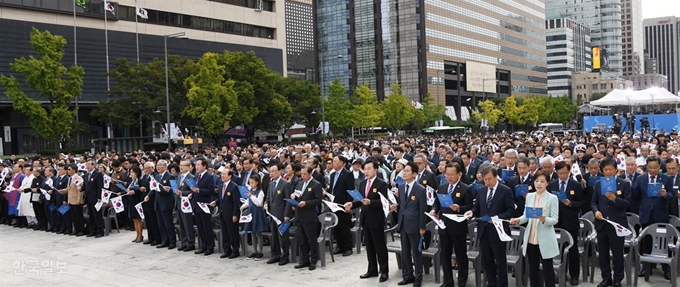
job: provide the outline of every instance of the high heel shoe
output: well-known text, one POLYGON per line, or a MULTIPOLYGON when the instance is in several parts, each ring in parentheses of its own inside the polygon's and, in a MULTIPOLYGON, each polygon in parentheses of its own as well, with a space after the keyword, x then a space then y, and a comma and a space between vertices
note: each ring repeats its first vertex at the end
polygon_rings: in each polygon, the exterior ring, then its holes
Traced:
POLYGON ((135 243, 139 243, 144 241, 144 237, 142 237, 138 240, 132 241, 135 243))

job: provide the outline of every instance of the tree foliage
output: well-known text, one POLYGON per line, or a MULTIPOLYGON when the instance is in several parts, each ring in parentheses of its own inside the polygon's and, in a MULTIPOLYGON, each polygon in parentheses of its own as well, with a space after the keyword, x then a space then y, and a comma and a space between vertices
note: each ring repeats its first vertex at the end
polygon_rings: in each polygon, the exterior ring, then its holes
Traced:
POLYGON ((409 101, 408 96, 403 94, 400 84, 393 84, 391 88, 391 93, 382 104, 384 113, 383 124, 386 127, 391 129, 395 133, 408 124, 415 115, 415 109, 409 101))
POLYGON ((353 127, 364 128, 378 126, 384 115, 384 112, 379 107, 375 91, 369 88, 368 83, 364 83, 363 85, 356 88, 354 94, 354 101, 351 119, 352 125, 353 127))
POLYGON ((199 59, 198 64, 200 69, 197 74, 189 76, 186 80, 186 84, 189 89, 187 95, 188 102, 182 113, 196 120, 205 132, 215 138, 215 142, 219 143, 219 137, 224 131, 226 126, 239 108, 237 95, 233 88, 234 84, 234 80, 226 80, 223 76, 225 72, 225 67, 217 64, 217 59, 220 55, 213 53, 206 53, 199 59))
POLYGON ((473 115, 477 118, 481 120, 487 120, 488 127, 492 127, 496 125, 500 119, 503 113, 496 105, 493 101, 489 100, 485 100, 487 101, 482 101, 478 103, 478 107, 480 108, 481 112, 473 111, 473 115))
POLYGON ((33 49, 37 53, 37 57, 31 56, 27 59, 23 57, 9 64, 11 69, 24 75, 25 82, 30 89, 32 94, 36 94, 40 101, 31 99, 22 89, 21 83, 13 76, 0 75, 0 81, 6 90, 5 95, 12 100, 13 108, 29 117, 31 126, 37 134, 48 140, 59 140, 63 137, 68 139, 73 127, 77 110, 69 108, 75 97, 81 97, 84 69, 79 66, 72 66, 67 69, 62 63, 66 41, 63 37, 53 35, 48 31, 42 32, 33 27, 29 42, 33 49), (45 108, 41 102, 46 102, 45 108))
POLYGON ((545 97, 539 96, 529 96, 531 97, 526 97, 522 99, 522 109, 523 107, 522 116, 524 119, 524 125, 535 125, 539 120, 539 116, 540 112, 544 109, 545 103, 545 97))
POLYGON ((422 110, 426 118, 426 126, 430 126, 436 121, 441 119, 445 116, 446 112, 446 107, 442 104, 435 104, 435 100, 433 96, 428 92, 421 103, 423 107, 422 110))
POLYGON ((508 124, 515 125, 525 125, 525 120, 522 115, 523 113, 523 106, 518 106, 517 101, 514 95, 505 98, 504 102, 500 108, 502 111, 504 117, 508 124))
POLYGON ((320 110, 316 115, 313 113, 315 109, 321 108, 321 98, 318 86, 308 81, 300 81, 294 78, 288 78, 280 77, 276 86, 276 91, 284 97, 292 108, 292 113, 290 119, 291 123, 304 123, 310 126, 317 126, 320 121, 320 110))

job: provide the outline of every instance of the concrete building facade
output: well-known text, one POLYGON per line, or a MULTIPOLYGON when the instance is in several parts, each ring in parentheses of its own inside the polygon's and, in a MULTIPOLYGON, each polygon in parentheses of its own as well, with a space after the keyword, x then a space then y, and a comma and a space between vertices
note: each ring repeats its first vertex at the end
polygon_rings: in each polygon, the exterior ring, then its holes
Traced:
POLYGON ((555 96, 567 95, 571 97, 571 82, 573 73, 591 71, 592 59, 590 39, 590 29, 584 26, 579 24, 568 18, 546 20, 546 43, 548 78, 548 95, 555 96))

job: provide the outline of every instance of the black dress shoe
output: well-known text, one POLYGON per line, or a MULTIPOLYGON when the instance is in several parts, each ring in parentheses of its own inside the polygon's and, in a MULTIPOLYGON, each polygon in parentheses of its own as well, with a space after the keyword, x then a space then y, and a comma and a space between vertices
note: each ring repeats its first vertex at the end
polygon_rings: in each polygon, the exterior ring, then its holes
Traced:
POLYGON ((151 243, 150 246, 154 246, 159 245, 162 243, 159 241, 155 241, 151 243))
POLYGON ((404 280, 403 280, 397 283, 399 285, 404 285, 411 284, 415 283, 415 278, 410 278, 412 279, 404 280))
POLYGON ((175 249, 176 248, 176 244, 170 244, 168 247, 169 250, 175 249))
POLYGON ((417 281, 415 282, 414 282, 413 286, 416 287, 421 287, 422 283, 421 281, 417 281))
POLYGON ((91 233, 89 234, 87 234, 86 237, 92 237, 96 235, 91 233))
POLYGON ((184 251, 185 247, 186 246, 181 246, 176 250, 180 251, 184 251))
POLYGON ((353 254, 353 251, 352 250, 348 250, 346 251, 341 255, 344 257, 349 256, 353 254))
POLYGON ((223 253, 218 257, 222 259, 225 258, 229 258, 227 257, 231 256, 225 253, 223 253))
POLYGON ((345 251, 343 251, 338 248, 336 248, 333 252, 333 254, 341 254, 345 251))
POLYGON ((671 273, 669 271, 665 271, 664 274, 664 278, 667 280, 671 280, 671 273))
POLYGON ((289 260, 287 259, 284 259, 280 260, 278 264, 279 266, 283 266, 289 263, 289 260))
POLYGON ((612 286, 612 282, 608 280, 605 280, 603 281, 596 286, 598 287, 605 287, 612 286))
POLYGON ((215 252, 212 250, 207 250, 204 252, 204 256, 208 256, 213 254, 215 252))
POLYGON ((378 274, 374 274, 367 273, 360 275, 360 279, 365 279, 374 277, 378 277, 378 274))
POLYGON ((379 282, 383 282, 387 281, 389 277, 388 274, 381 274, 380 277, 379 282))
POLYGON ((185 249, 182 251, 187 252, 194 250, 195 250, 195 246, 190 246, 185 248, 183 248, 185 249))
POLYGON ((229 257, 228 255, 228 259, 232 259, 236 258, 240 256, 239 252, 236 252, 232 253, 229 257))
POLYGON ((299 264, 294 266, 295 269, 299 269, 307 267, 311 266, 310 265, 309 263, 301 263, 299 264))
POLYGON ((147 240, 143 242, 144 245, 148 245, 154 242, 150 240, 147 240))
POLYGON ((64 232, 60 231, 56 231, 56 234, 61 234, 64 232))
POLYGON ((571 286, 575 286, 579 285, 579 281, 578 278, 571 278, 570 282, 571 286))
POLYGON ((163 244, 156 246, 156 248, 166 248, 170 245, 166 244, 163 244))
POLYGON ((280 258, 273 258, 269 259, 266 263, 267 264, 272 264, 276 263, 280 261, 280 258))
POLYGON ((104 235, 102 234, 98 234, 93 237, 98 238, 104 237, 104 235))
POLYGON ((86 235, 83 233, 76 233, 75 236, 77 237, 81 237, 86 235))
MULTIPOLYGON (((646 274, 645 269, 643 269, 638 273, 638 277, 645 277, 646 274)), ((651 274, 653 272, 650 272, 650 276, 651 274)))
POLYGON ((310 264, 308 268, 311 272, 312 271, 316 269, 316 264, 310 264))
POLYGON ((201 250, 197 250, 193 253, 196 254, 200 254, 205 253, 205 249, 199 249, 201 250))

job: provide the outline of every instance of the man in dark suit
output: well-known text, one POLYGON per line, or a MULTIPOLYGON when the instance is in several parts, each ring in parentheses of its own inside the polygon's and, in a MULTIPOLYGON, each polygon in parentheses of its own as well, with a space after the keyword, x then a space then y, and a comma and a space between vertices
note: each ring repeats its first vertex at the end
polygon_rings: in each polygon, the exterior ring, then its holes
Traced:
POLYGON ((220 220, 223 239, 219 244, 222 244, 224 252, 219 257, 233 259, 240 256, 240 238, 238 232, 239 226, 240 204, 240 193, 237 184, 231 180, 235 172, 230 169, 224 169, 221 174, 222 187, 219 189, 217 199, 211 203, 211 206, 219 206, 220 212, 220 220))
POLYGON ((425 188, 429 187, 435 190, 438 188, 438 183, 435 176, 433 172, 427 169, 428 164, 426 155, 422 154, 417 154, 414 158, 414 162, 417 166, 419 170, 416 176, 416 181, 425 188))
POLYGON ((56 201, 56 196, 55 196, 58 192, 54 191, 54 189, 57 185, 55 173, 56 173, 54 168, 50 166, 45 169, 45 178, 41 188, 46 190, 49 195, 50 199, 49 200, 43 195, 43 211, 47 219, 47 223, 50 227, 44 231, 51 232, 56 232, 57 228, 58 216, 50 210, 49 206, 54 205, 56 201))
POLYGON ((468 233, 467 222, 456 222, 441 214, 463 214, 472 209, 474 197, 471 191, 471 187, 461 181, 462 171, 463 168, 457 163, 449 163, 446 167, 445 174, 447 182, 439 186, 437 193, 450 196, 452 200, 453 204, 449 206, 441 206, 441 203, 437 197, 430 213, 434 215, 438 214, 438 217, 444 221, 446 229, 439 229, 441 254, 444 277, 444 287, 454 287, 451 259, 454 250, 458 264, 458 285, 462 287, 466 285, 468 274, 468 263, 466 239, 468 233))
MULTIPOLYGON (((641 174, 637 173, 637 167, 636 158, 632 157, 626 157, 625 164, 626 168, 624 173, 619 175, 618 177, 624 179, 628 180, 631 187, 635 184, 634 183, 641 174)), ((630 207, 628 211, 639 215, 640 204, 639 200, 638 202, 633 200, 630 207)))
MULTIPOLYGON (((354 175, 348 170, 345 167, 348 161, 343 155, 335 155, 333 158, 332 164, 334 172, 330 176, 330 193, 335 196, 334 201, 336 203, 344 204, 352 201, 352 198, 348 195, 347 190, 354 190, 354 175)), ((334 236, 337 241, 337 248, 333 252, 336 254, 343 254, 343 256, 348 256, 353 253, 352 249, 353 247, 351 234, 350 230, 352 226, 350 215, 341 211, 335 213, 338 218, 338 222, 337 226, 333 228, 334 236)))
MULTIPOLYGON (((161 236, 161 244, 156 247, 159 248, 163 248, 174 249, 176 246, 176 236, 173 221, 173 210, 175 203, 174 193, 171 189, 170 180, 174 180, 174 176, 169 172, 167 170, 167 161, 163 160, 159 160, 156 167, 159 174, 154 178, 160 191, 150 190, 149 195, 155 195, 155 202, 154 206, 161 236)), ((150 184, 154 184, 152 180, 150 184)))
MULTIPOLYGON (((614 227, 604 219, 607 219, 626 227, 628 226, 626 210, 630 205, 631 195, 631 188, 628 182, 624 179, 616 178, 616 192, 607 192, 603 196, 601 192, 601 180, 595 183, 591 205, 595 220, 594 224, 597 232, 597 241, 599 253, 599 268, 600 266, 603 281, 596 286, 601 287, 606 287, 608 286, 621 287, 621 282, 624 277, 624 260, 623 256, 624 242, 624 238, 618 236, 614 227), (612 279, 612 271, 610 263, 610 251, 611 251, 614 268, 614 275, 612 279)), ((602 171, 606 177, 616 177, 617 173, 617 165, 615 160, 611 159, 605 159, 602 163, 602 171)))
POLYGON ((522 157, 517 160, 516 167, 517 171, 518 171, 516 176, 512 178, 507 182, 507 186, 510 188, 513 196, 516 207, 512 217, 515 218, 520 217, 524 212, 526 201, 526 195, 516 196, 516 190, 517 186, 522 185, 527 185, 528 192, 534 192, 533 182, 533 178, 529 171, 529 159, 525 157, 522 157))
MULTIPOLYGON (((581 210, 581 206, 583 202, 583 192, 581 184, 570 177, 571 167, 564 161, 560 161, 555 166, 556 173, 558 174, 558 179, 551 182, 548 187, 549 192, 555 192, 566 193, 566 199, 560 202, 559 207, 559 219, 556 227, 565 229, 571 235, 573 239, 578 239, 578 232, 580 228, 579 221, 579 215, 581 210)), ((570 248, 568 256, 569 273, 571 280, 570 284, 574 286, 579 284, 578 278, 579 278, 580 265, 578 248, 570 248)))
POLYGON ((550 156, 544 156, 540 161, 541 170, 551 175, 550 180, 551 181, 557 180, 558 179, 558 175, 554 172, 555 160, 550 156))
POLYGON ((363 165, 363 169, 366 179, 360 183, 359 190, 364 196, 362 201, 349 202, 345 204, 345 210, 348 214, 351 209, 361 208, 360 219, 364 235, 364 240, 368 262, 368 271, 359 277, 363 279, 380 276, 379 282, 384 282, 388 280, 389 267, 388 266, 388 256, 384 234, 385 216, 381 202, 380 193, 387 198, 387 183, 377 177, 379 166, 379 159, 369 157, 363 165), (378 270, 378 262, 380 265, 380 270, 378 270))
MULTIPOLYGON (((583 176, 584 181, 586 182, 586 186, 583 190, 584 196, 584 203, 582 204, 581 213, 584 214, 591 211, 591 200, 593 196, 594 192, 594 186, 596 182, 600 180, 600 178, 604 176, 600 171, 600 163, 596 158, 591 158, 588 162, 586 167, 587 171, 583 176)), ((630 182, 630 183, 632 187, 632 182, 630 182)))
MULTIPOLYGON (((668 203, 672 201, 675 197, 672 179, 666 174, 660 173, 661 159, 657 156, 648 156, 646 160, 647 173, 640 175, 633 184, 632 195, 632 200, 640 202, 639 218, 642 229, 655 223, 669 223, 668 203), (662 185, 658 193, 659 196, 648 197, 648 184, 661 183, 662 185)), ((652 241, 648 238, 643 238, 642 242, 641 251, 644 254, 650 254, 652 250, 652 241)), ((663 266, 664 276, 667 280, 671 279, 669 266, 665 263, 663 266)), ((637 276, 643 277, 646 275, 643 268, 637 276)))
MULTIPOLYGON (((464 182, 472 183, 472 182, 476 181, 476 174, 477 166, 475 166, 470 157, 470 154, 466 152, 463 152, 460 156, 464 164, 463 165, 464 171, 465 169, 465 174, 466 178, 464 179, 460 179, 464 182)), ((481 161, 480 159, 480 163, 481 165, 481 161)))
MULTIPOLYGON (((193 213, 186 213, 182 212, 181 204, 181 200, 177 200, 176 207, 178 214, 178 222, 180 233, 181 246, 177 250, 187 252, 195 250, 195 238, 193 226, 194 224, 193 213)), ((188 185, 187 186, 186 181, 194 179, 194 177, 191 173, 192 166, 189 160, 184 160, 180 162, 180 169, 181 173, 177 182, 178 190, 174 191, 179 197, 188 197, 192 192, 188 185)))
POLYGON ((202 244, 193 254, 203 254, 206 256, 213 254, 215 245, 214 234, 212 226, 212 213, 206 213, 199 207, 198 203, 210 204, 213 200, 215 196, 215 183, 212 176, 207 172, 208 162, 204 157, 196 160, 195 166, 196 170, 196 177, 195 179, 197 186, 191 188, 192 192, 189 196, 189 199, 192 200, 192 209, 194 212, 195 220, 197 227, 197 232, 202 244))
POLYGON ((306 267, 310 270, 315 270, 319 255, 319 248, 317 238, 319 234, 318 219, 316 211, 322 202, 323 194, 323 190, 320 183, 312 178, 312 174, 313 168, 309 166, 305 166, 301 168, 301 176, 302 180, 298 183, 295 189, 300 190, 301 194, 298 198, 294 194, 290 196, 298 202, 296 209, 297 233, 298 242, 300 247, 300 263, 293 268, 299 269, 306 267))
MULTIPOLYGON (((291 214, 290 207, 283 199, 289 198, 293 192, 290 183, 282 178, 281 176, 285 166, 277 160, 272 160, 269 169, 269 174, 271 179, 264 207, 271 214, 283 222, 289 221, 291 214)), ((289 230, 287 230, 282 234, 279 233, 275 220, 270 220, 271 238, 271 250, 272 258, 266 262, 269 264, 277 263, 281 266, 285 265, 289 263, 289 247, 290 245, 289 230)))
POLYGON ((248 184, 248 179, 249 181, 250 176, 257 173, 254 169, 253 167, 254 167, 252 159, 248 158, 247 158, 243 160, 243 170, 241 173, 241 183, 240 185, 244 186, 248 184))
POLYGON ((506 185, 518 172, 516 162, 518 158, 518 154, 516 150, 512 149, 507 149, 504 154, 505 162, 505 166, 497 168, 497 173, 503 180, 506 185))
POLYGON ((310 165, 314 170, 312 174, 312 176, 315 180, 321 184, 323 189, 327 188, 326 187, 325 181, 326 182, 324 175, 317 171, 316 169, 319 165, 319 161, 316 157, 312 157, 308 159, 308 165, 310 165))
POLYGON ((424 237, 425 233, 426 223, 426 192, 425 188, 415 180, 418 173, 418 166, 412 162, 408 162, 403 170, 402 177, 405 183, 398 186, 399 200, 398 205, 394 204, 391 207, 392 210, 398 210, 398 222, 397 229, 400 234, 401 246, 402 280, 397 285, 404 285, 413 283, 413 287, 420 287, 422 283, 422 275, 423 271, 422 258, 422 251, 419 251, 419 245, 420 239, 424 237))
POLYGON ((678 188, 680 185, 680 176, 678 176, 678 160, 674 158, 669 157, 666 162, 667 175, 671 178, 671 182, 673 183, 672 188, 676 196, 674 199, 669 201, 669 215, 680 216, 679 211, 679 202, 678 204, 680 193, 678 193, 678 188))
MULTIPOLYGON (((72 220, 68 212, 63 215, 55 209, 55 211, 57 218, 57 234, 68 234, 72 233, 72 220)), ((69 177, 67 174, 67 168, 65 164, 58 164, 58 176, 55 181, 54 186, 57 190, 66 189, 68 186, 69 177)), ((68 202, 68 196, 58 192, 54 192, 53 196, 55 196, 55 206, 58 208, 68 202)))
POLYGON ((86 166, 87 170, 84 177, 85 195, 88 208, 88 212, 90 220, 88 224, 89 230, 87 237, 92 237, 99 238, 104 236, 104 225, 103 216, 101 210, 96 210, 95 205, 101 201, 101 195, 103 184, 103 175, 96 170, 93 160, 88 160, 86 166))
MULTIPOLYGON (((497 178, 497 170, 492 166, 485 166, 479 170, 482 175, 485 186, 478 190, 478 196, 473 208, 464 214, 468 216, 480 217, 486 215, 490 217, 498 216, 498 218, 507 220, 510 219, 514 211, 514 203, 512 191, 506 186, 500 183, 497 178)), ((500 238, 492 222, 482 222, 480 221, 477 228, 483 260, 483 267, 486 273, 487 282, 487 286, 508 286, 507 269, 506 242, 500 240, 500 238)), ((509 234, 509 227, 507 222, 503 222, 505 232, 509 234)))
POLYGON ((144 164, 144 175, 139 179, 140 192, 146 194, 144 198, 144 203, 142 204, 145 224, 147 231, 147 240, 142 244, 153 246, 161 244, 161 236, 154 206, 155 206, 155 193, 150 193, 150 184, 151 178, 156 176, 155 165, 153 162, 149 161, 144 164))
MULTIPOLYGON (((34 177, 32 181, 29 189, 29 193, 24 194, 26 195, 32 197, 37 196, 38 198, 42 198, 40 187, 41 189, 45 178, 42 174, 43 171, 41 167, 34 167, 31 171, 34 177)), ((34 212, 37 223, 33 227, 34 230, 46 230, 47 228, 46 214, 45 214, 43 204, 40 200, 34 202, 31 197, 31 203, 34 212)))

